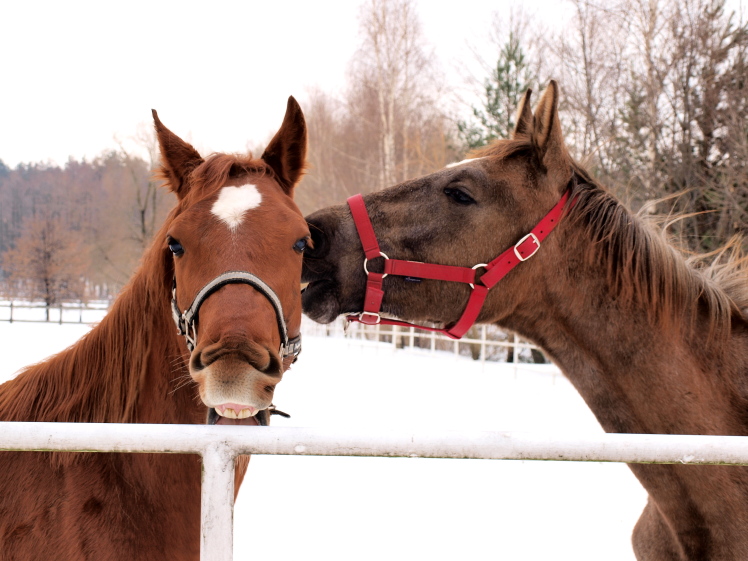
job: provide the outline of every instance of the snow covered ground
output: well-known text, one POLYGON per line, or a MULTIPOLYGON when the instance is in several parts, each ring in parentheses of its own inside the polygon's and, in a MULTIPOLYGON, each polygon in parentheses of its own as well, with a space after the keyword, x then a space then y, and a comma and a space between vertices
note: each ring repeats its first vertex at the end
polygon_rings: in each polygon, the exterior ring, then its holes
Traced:
MULTIPOLYGON (((350 458, 253 456, 235 511, 235 561, 270 559, 275 561, 320 560, 526 560, 633 560, 629 534, 646 501, 646 493, 623 464, 378 458, 350 458)), ((394 350, 392 346, 305 336, 302 356, 277 388, 275 404, 292 415, 292 419, 273 418, 274 426, 345 427, 374 432, 392 429, 501 430, 542 432, 547 435, 602 431, 572 386, 551 365, 522 365, 482 364, 450 354, 394 350)), ((15 371, 66 347, 88 330, 86 325, 0 323, 4 362, 0 368, 0 381, 10 378, 15 371)))

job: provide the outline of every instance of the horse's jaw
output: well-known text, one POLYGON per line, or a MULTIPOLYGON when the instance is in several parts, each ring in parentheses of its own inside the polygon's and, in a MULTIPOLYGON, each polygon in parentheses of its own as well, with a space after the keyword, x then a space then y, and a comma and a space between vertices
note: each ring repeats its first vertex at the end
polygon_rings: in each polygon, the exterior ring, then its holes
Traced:
POLYGON ((319 279, 310 282, 302 292, 302 307, 305 314, 318 323, 331 323, 341 314, 345 311, 341 305, 337 296, 340 291, 339 285, 335 280, 329 279, 319 279))

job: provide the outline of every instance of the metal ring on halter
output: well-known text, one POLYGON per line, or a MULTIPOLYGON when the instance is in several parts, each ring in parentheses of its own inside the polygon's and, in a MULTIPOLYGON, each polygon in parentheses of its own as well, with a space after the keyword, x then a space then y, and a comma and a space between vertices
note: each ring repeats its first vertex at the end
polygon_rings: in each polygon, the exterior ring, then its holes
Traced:
MULTIPOLYGON (((479 268, 483 267, 483 268, 487 267, 487 264, 485 263, 480 263, 475 265, 471 268, 474 270, 476 270, 479 268)), ((473 283, 468 283, 472 290, 473 289, 476 288, 475 287, 473 283)))
MULTIPOLYGON (((368 260, 369 259, 365 258, 363 263, 363 267, 365 272, 368 277, 369 274, 369 270, 368 272, 367 265, 368 260)), ((389 260, 388 256, 382 252, 380 250, 379 255, 380 253, 379 257, 383 257, 385 260, 389 260)), ((389 275, 385 272, 382 277, 383 278, 384 278, 389 275)))

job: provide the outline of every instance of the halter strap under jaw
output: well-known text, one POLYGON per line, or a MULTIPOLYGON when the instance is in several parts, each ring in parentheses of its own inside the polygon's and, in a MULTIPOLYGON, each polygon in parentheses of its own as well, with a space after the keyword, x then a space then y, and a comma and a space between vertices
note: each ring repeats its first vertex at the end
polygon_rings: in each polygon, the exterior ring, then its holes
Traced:
POLYGON ((347 316, 347 321, 372 325, 379 324, 410 327, 441 333, 453 339, 460 339, 476 321, 490 289, 503 278, 511 269, 535 255, 540 248, 542 242, 559 223, 576 179, 572 178, 570 186, 557 203, 529 233, 489 263, 481 263, 470 268, 393 259, 389 258, 381 251, 362 196, 358 193, 347 200, 365 254, 364 267, 367 277, 363 312, 347 316), (382 282, 387 275, 403 276, 465 283, 471 286, 471 295, 461 316, 455 324, 447 328, 430 327, 382 317, 380 312, 384 293, 382 282), (379 257, 385 258, 383 273, 370 272, 367 267, 367 261, 379 257), (477 281, 475 276, 478 269, 486 269, 477 281))
POLYGON ((188 350, 192 352, 196 346, 197 338, 196 324, 200 307, 211 294, 220 288, 228 284, 248 284, 260 292, 269 300, 275 311, 281 342, 279 352, 282 361, 292 356, 295 361, 301 351, 301 334, 289 339, 288 332, 281 303, 275 292, 263 281, 254 274, 244 271, 230 271, 217 276, 203 287, 198 293, 189 307, 184 312, 180 312, 176 299, 176 276, 173 280, 171 306, 173 319, 177 327, 177 333, 185 338, 188 350))

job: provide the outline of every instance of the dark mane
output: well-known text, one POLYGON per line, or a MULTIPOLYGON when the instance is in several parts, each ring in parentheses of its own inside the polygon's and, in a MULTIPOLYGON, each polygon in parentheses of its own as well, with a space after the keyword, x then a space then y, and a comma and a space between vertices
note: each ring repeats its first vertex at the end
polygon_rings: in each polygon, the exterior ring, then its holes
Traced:
POLYGON ((730 334, 731 316, 745 314, 748 303, 748 272, 747 261, 734 242, 719 253, 719 259, 709 261, 709 256, 689 256, 666 238, 665 228, 656 228, 653 221, 643 214, 635 215, 594 180, 586 170, 574 162, 572 168, 577 178, 570 199, 575 201, 568 213, 568 220, 582 229, 585 237, 591 241, 589 254, 589 265, 606 263, 608 279, 616 297, 623 303, 641 302, 657 321, 672 327, 671 323, 687 331, 694 326, 700 313, 705 313, 710 337, 723 338, 730 334))

